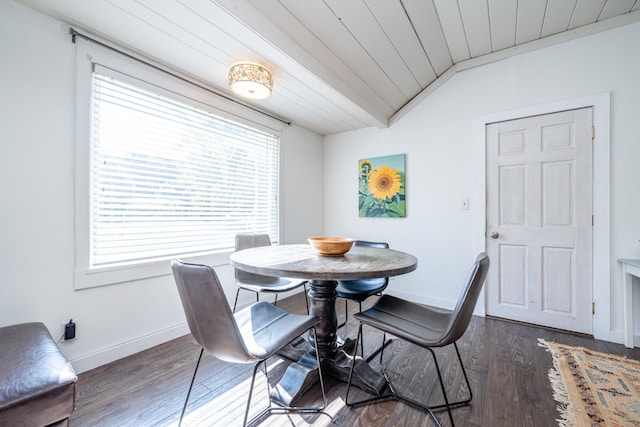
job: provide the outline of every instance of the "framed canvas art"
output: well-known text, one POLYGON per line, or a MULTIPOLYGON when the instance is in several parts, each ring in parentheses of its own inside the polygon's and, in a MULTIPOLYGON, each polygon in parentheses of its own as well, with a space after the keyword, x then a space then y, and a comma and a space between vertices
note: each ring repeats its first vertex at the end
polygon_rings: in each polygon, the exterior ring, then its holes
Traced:
POLYGON ((405 183, 405 154, 363 159, 359 161, 359 217, 393 217, 397 218, 406 216, 405 183))

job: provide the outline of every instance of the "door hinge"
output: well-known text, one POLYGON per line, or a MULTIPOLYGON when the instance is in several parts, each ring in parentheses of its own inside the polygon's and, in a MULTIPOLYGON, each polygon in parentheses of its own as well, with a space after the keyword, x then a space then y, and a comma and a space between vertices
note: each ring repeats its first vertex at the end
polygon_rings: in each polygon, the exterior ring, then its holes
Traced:
POLYGON ((596 314, 595 313, 595 302, 592 302, 592 315, 596 314))
POLYGON ((595 139, 595 126, 592 126, 591 129, 591 136, 592 140, 595 139))

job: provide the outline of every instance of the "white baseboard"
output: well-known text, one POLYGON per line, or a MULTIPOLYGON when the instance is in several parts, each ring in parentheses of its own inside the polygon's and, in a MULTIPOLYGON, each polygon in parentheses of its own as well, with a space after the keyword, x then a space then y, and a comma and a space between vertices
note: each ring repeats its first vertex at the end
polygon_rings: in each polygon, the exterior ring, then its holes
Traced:
POLYGON ((155 346, 190 333, 187 323, 183 323, 155 333, 129 341, 95 353, 77 358, 70 361, 77 373, 81 373, 95 368, 155 346))

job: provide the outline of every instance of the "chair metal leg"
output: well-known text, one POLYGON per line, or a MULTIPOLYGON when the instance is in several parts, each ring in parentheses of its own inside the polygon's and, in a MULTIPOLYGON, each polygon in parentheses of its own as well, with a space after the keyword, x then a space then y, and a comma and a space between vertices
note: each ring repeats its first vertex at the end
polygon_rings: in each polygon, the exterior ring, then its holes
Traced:
MULTIPOLYGON (((431 348, 427 347, 427 348, 431 353, 433 357, 434 362, 438 376, 438 378, 445 401, 445 405, 447 409, 449 418, 452 426, 455 425, 452 414, 446 391, 440 370, 439 365, 437 361, 437 358, 434 352, 431 348)), ((430 407, 429 410, 431 411, 433 407, 430 407)))
MULTIPOLYGON (((382 367, 382 363, 383 353, 385 348, 387 344, 386 337, 386 332, 383 332, 383 343, 379 350, 380 352, 380 360, 379 362, 382 367)), ((392 340, 389 340, 389 344, 391 341, 392 340)))
MULTIPOLYGON (((364 354, 363 337, 360 341, 360 353, 362 358, 364 358, 364 354)), ((360 301, 358 301, 359 308, 359 312, 362 312, 362 302, 360 301)))
POLYGON ((343 322, 338 325, 337 324, 336 330, 341 328, 345 326, 347 322, 348 316, 348 300, 346 299, 344 299, 345 305, 345 318, 343 322))
POLYGON ((189 399, 196 376, 202 356, 203 356, 204 348, 201 348, 201 349, 192 378, 190 384, 188 392, 182 409, 179 421, 178 427, 180 427, 184 416, 189 399))
POLYGON ((443 394, 445 402, 444 404, 430 406, 398 393, 385 372, 382 360, 384 349, 387 343, 386 338, 386 333, 383 332, 383 346, 378 350, 380 353, 380 364, 382 372, 387 382, 390 393, 354 402, 349 402, 349 393, 351 388, 353 371, 355 365, 358 342, 362 339, 362 324, 360 324, 355 345, 345 399, 346 406, 360 406, 386 399, 395 398, 413 406, 419 407, 429 413, 436 424, 441 427, 441 424, 435 415, 434 411, 446 409, 452 426, 455 425, 451 409, 456 407, 465 405, 471 402, 473 396, 468 377, 457 346, 457 343, 453 343, 465 380, 469 394, 467 398, 454 402, 449 402, 448 398, 435 352, 429 347, 424 347, 432 354, 441 390, 443 394))
MULTIPOLYGON (((381 357, 380 361, 382 361, 382 352, 392 341, 391 339, 387 341, 385 338, 387 334, 383 332, 383 342, 382 346, 377 349, 371 354, 365 358, 363 348, 363 341, 362 339, 361 346, 361 354, 368 364, 379 352, 381 357)), ((363 302, 359 301, 359 309, 361 313, 362 311, 362 303, 363 302)), ((376 295, 381 297, 382 293, 378 293, 376 295)))
POLYGON ((473 395, 469 380, 467 375, 466 370, 462 361, 458 347, 456 342, 454 342, 454 347, 456 351, 459 362, 462 369, 465 380, 469 394, 469 397, 459 402, 454 402, 453 406, 454 405, 461 404, 467 404, 471 402, 473 398, 473 395))
POLYGON ((327 400, 325 390, 323 377, 322 370, 322 365, 320 357, 320 354, 318 346, 317 333, 315 328, 316 327, 312 328, 314 336, 314 346, 316 355, 316 359, 318 364, 318 369, 319 377, 323 399, 323 406, 319 410, 319 412, 324 410, 327 406, 327 400))
MULTIPOLYGON (((469 380, 457 346, 457 343, 453 343, 463 374, 467 387, 468 393, 468 397, 463 399, 459 401, 449 403, 449 407, 452 408, 465 405, 471 402, 473 397, 472 389, 471 389, 469 380)), ((440 409, 445 407, 445 405, 440 405, 432 406, 432 409, 440 409)))
POLYGON ((232 311, 232 313, 235 313, 236 308, 239 294, 240 290, 240 289, 238 286, 235 298, 234 305, 232 311))
MULTIPOLYGON (((359 344, 360 346, 360 353, 363 359, 365 359, 368 363, 372 360, 375 355, 379 353, 382 347, 377 349, 370 355, 365 358, 364 353, 364 341, 362 337, 359 344)), ((338 325, 336 329, 340 329, 346 325, 348 321, 348 299, 344 299, 345 303, 345 321, 338 325)), ((358 301, 359 312, 362 312, 362 301, 358 301)), ((390 340, 386 342, 382 341, 384 346, 388 346, 391 342, 390 340)))
MULTIPOLYGON (((384 347, 381 348, 380 353, 380 362, 382 373, 387 383, 389 393, 369 398, 354 402, 349 402, 349 393, 351 386, 352 377, 356 359, 357 344, 356 342, 347 388, 345 399, 346 406, 354 407, 361 406, 383 400, 394 398, 419 407, 429 413, 438 427, 443 427, 431 409, 431 408, 411 399, 397 393, 383 367, 382 360, 383 351, 384 347)), ((360 324, 357 340, 361 339, 362 331, 362 324, 360 324)), ((387 338, 384 335, 383 340, 387 338)))
MULTIPOLYGON (((243 423, 243 427, 247 427, 247 420, 249 412, 253 390, 254 388, 255 380, 258 368, 262 364, 266 362, 264 360, 255 364, 253 371, 247 403, 243 423)), ((271 403, 269 406, 253 418, 249 424, 253 424, 255 421, 263 416, 271 410, 271 403)), ((267 375, 266 370, 266 365, 265 368, 265 376, 267 375)), ((268 375, 266 379, 268 381, 268 375)))
MULTIPOLYGON (((232 313, 235 313, 236 308, 238 300, 239 293, 241 289, 242 288, 238 287, 236 293, 235 299, 232 311, 232 313)), ((256 298, 256 302, 259 302, 259 293, 257 292, 255 292, 256 298)), ((276 295, 276 302, 277 300, 277 293, 276 295)))
POLYGON ((392 343, 392 339, 386 340, 386 333, 383 333, 383 344, 371 354, 364 359, 366 360, 368 364, 377 354, 380 354, 380 360, 382 360, 382 353, 384 349, 385 348, 392 343))

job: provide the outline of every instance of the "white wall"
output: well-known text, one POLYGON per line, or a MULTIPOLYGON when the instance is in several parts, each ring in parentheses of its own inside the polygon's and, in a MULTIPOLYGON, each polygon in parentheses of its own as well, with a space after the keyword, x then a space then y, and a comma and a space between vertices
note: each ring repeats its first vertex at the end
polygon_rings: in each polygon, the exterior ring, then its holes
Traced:
POLYGON ((420 259, 417 272, 395 279, 388 291, 429 303, 451 308, 457 298, 469 264, 475 258, 473 212, 479 207, 472 204, 469 211, 460 210, 461 198, 473 199, 476 181, 481 173, 473 156, 479 152, 473 145, 477 140, 473 126, 474 119, 483 115, 611 91, 611 328, 615 330, 609 338, 619 340, 622 326, 621 275, 617 258, 640 258, 640 193, 637 186, 640 182, 638 120, 640 116, 640 48, 640 24, 633 24, 457 73, 409 113, 388 129, 367 129, 325 137, 325 233, 359 238, 388 240, 392 247, 412 253, 420 259), (357 200, 357 161, 362 158, 401 153, 407 154, 407 219, 358 219, 357 200))
POLYGON ((323 193, 324 183, 322 179, 323 169, 323 152, 322 137, 312 132, 300 127, 287 128, 286 138, 283 137, 281 161, 285 167, 281 179, 281 195, 284 206, 281 212, 281 217, 284 243, 306 243, 306 238, 323 234, 323 193))
MULTIPOLYGON (((61 334, 61 323, 73 318, 78 320, 77 340, 61 343, 61 348, 80 372, 188 332, 173 277, 169 276, 77 291, 73 291, 74 251, 74 176, 75 49, 63 24, 12 1, 1 1, 0 9, 0 326, 31 321, 43 321, 56 340, 61 334)), ((303 129, 289 126, 282 135, 282 169, 283 243, 301 243, 308 236, 322 233, 322 137, 303 129)), ((216 268, 229 295, 235 292, 232 269, 227 265, 216 268)), ((252 299, 245 292, 245 301, 252 299)))

